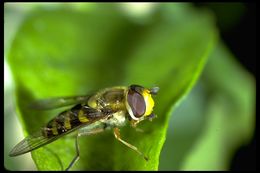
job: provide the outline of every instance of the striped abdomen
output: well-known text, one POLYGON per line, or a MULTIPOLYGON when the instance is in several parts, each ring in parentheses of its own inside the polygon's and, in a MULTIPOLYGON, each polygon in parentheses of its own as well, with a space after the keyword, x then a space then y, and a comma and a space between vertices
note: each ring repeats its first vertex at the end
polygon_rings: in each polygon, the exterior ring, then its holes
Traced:
POLYGON ((77 105, 71 109, 63 112, 58 115, 58 116, 51 120, 49 122, 45 128, 43 128, 42 132, 45 137, 49 137, 56 136, 62 134, 79 126, 88 123, 90 123, 102 117, 102 113, 97 111, 94 109, 87 106, 83 106, 80 104, 77 105))

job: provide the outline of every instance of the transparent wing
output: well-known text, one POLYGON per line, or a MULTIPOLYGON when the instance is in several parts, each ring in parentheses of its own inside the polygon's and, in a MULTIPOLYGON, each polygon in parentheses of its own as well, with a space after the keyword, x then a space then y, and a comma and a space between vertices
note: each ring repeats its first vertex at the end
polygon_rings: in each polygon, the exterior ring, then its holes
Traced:
MULTIPOLYGON (((108 116, 108 114, 105 114, 95 111, 92 108, 88 114, 91 116, 87 117, 91 120, 90 121, 73 127, 73 128, 65 132, 55 136, 48 137, 44 136, 41 130, 33 134, 28 136, 15 146, 10 153, 9 156, 16 156, 29 152, 45 145, 58 139, 59 138, 80 128, 88 126, 91 126, 91 128, 94 128, 93 123, 108 116)), ((77 122, 79 121, 77 117, 71 121, 71 124, 75 124, 76 120, 77 122)))
POLYGON ((80 96, 62 97, 52 98, 48 99, 38 100, 30 104, 29 107, 32 109, 44 110, 45 109, 52 109, 67 106, 82 103, 87 102, 89 98, 92 95, 88 95, 86 96, 80 96))
POLYGON ((44 136, 43 136, 41 131, 39 131, 33 134, 28 136, 25 138, 13 148, 9 154, 9 156, 17 156, 29 152, 45 145, 56 140, 57 139, 65 135, 66 134, 70 133, 73 131, 74 131, 80 127, 76 128, 75 128, 60 135, 55 136, 48 138, 44 136))

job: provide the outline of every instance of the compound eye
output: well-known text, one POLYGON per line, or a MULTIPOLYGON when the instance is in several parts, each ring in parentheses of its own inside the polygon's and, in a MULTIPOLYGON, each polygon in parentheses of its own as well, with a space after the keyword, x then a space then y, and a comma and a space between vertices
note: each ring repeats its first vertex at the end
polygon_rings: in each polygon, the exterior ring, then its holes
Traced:
POLYGON ((132 111, 134 116, 137 118, 141 117, 143 114, 144 116, 144 114, 146 110, 146 106, 145 101, 142 95, 137 92, 133 91, 134 90, 129 90, 127 98, 128 103, 131 108, 132 111))

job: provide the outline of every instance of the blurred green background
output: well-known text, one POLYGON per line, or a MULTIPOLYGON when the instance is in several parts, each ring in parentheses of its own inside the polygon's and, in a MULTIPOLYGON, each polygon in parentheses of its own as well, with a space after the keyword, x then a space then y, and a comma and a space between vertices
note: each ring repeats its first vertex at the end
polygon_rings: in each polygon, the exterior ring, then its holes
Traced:
MULTIPOLYGON (((246 145, 252 140, 255 128, 255 78, 244 68, 222 40, 220 35, 219 41, 210 54, 206 65, 197 83, 178 105, 170 117, 168 125, 166 140, 160 153, 159 170, 227 170, 231 169, 232 160, 236 152, 241 146, 246 145)), ((5 52, 4 63, 4 152, 4 164, 6 169, 11 170, 37 170, 30 153, 14 158, 9 158, 8 153, 15 144, 23 139, 25 131, 17 117, 14 88, 14 83, 9 65, 10 61, 7 60, 8 53, 12 48, 12 43, 15 38, 17 32, 25 20, 39 10, 54 11, 63 8, 84 12, 98 10, 99 4, 91 3, 71 3, 67 4, 53 3, 6 3, 4 14, 4 48, 5 52)), ((121 37, 115 38, 114 43, 119 39, 125 39, 125 44, 129 44, 129 47, 125 46, 120 47, 117 51, 108 44, 107 46, 101 29, 100 35, 92 35, 98 39, 104 39, 104 45, 97 45, 100 42, 87 43, 96 45, 96 50, 88 50, 87 46, 85 52, 90 51, 89 55, 96 54, 94 52, 111 51, 110 59, 107 59, 101 69, 108 69, 107 64, 117 64, 113 60, 113 56, 120 56, 125 51, 130 54, 133 45, 143 41, 137 36, 142 34, 148 28, 157 20, 157 11, 161 6, 157 3, 119 3, 109 10, 120 10, 114 20, 121 20, 121 16, 127 16, 129 21, 122 20, 123 29, 121 37), (128 28, 130 22, 138 24, 139 28, 128 28), (135 42, 130 38, 132 32, 137 34, 135 42), (99 49, 99 46, 107 47, 105 50, 99 49)), ((245 5, 241 3, 221 4, 206 4, 201 6, 185 3, 175 3, 180 8, 169 8, 164 12, 165 20, 179 20, 184 19, 194 12, 206 11, 211 15, 215 16, 218 28, 221 33, 230 30, 238 24, 245 14, 247 9, 245 5), (178 14, 182 16, 174 16, 171 14, 178 14), (177 12, 173 10, 181 10, 177 12)), ((152 43, 156 48, 164 45, 161 40, 151 39, 152 43)), ((162 26, 155 35, 163 35, 164 31, 170 28, 166 25, 162 26)), ((91 31, 97 28, 94 18, 88 29, 91 31)), ((108 72, 107 76, 109 80, 116 81, 113 72, 108 72)), ((71 30, 68 28, 63 28, 69 33, 76 35, 77 30, 71 30)), ((78 81, 80 77, 93 78, 91 74, 80 74, 78 81)), ((103 24, 112 25, 114 16, 111 16, 111 21, 107 21, 103 24)), ((106 83, 93 79, 98 84, 106 86, 106 83)), ((76 41, 72 36, 71 42, 67 43, 68 47, 76 41)), ((42 28, 41 23, 36 23, 36 27, 42 28)), ((55 50, 48 50, 55 55, 55 50)), ((55 35, 49 35, 55 40, 55 35)), ((115 67, 122 68, 120 64, 115 67)), ((180 24, 186 21, 178 21, 180 24)), ((163 74, 159 70, 157 74, 163 74)), ((117 81, 118 84, 125 81, 117 81)), ((117 74, 123 76, 128 74, 117 74)), ((60 77, 65 79, 66 75, 60 77)), ((147 52, 150 51, 148 45, 147 52)), ((131 63, 135 66, 135 61, 131 63)), ((106 70, 101 70, 100 74, 106 70)), ((54 95, 59 95, 59 93, 54 93, 54 95)), ((91 57, 89 63, 92 63, 91 57)), ((182 50, 184 54, 186 50, 182 50)), ((57 43, 64 41, 60 40, 57 43)))

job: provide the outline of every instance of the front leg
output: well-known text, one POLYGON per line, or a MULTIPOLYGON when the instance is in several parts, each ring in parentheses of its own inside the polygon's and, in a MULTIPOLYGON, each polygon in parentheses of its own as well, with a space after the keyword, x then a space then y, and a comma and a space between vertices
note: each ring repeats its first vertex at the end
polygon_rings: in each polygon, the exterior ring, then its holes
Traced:
POLYGON ((136 127, 139 122, 138 120, 133 120, 133 118, 130 122, 131 127, 136 128, 136 127))
POLYGON ((140 121, 132 120, 130 122, 131 127, 132 127, 138 132, 142 132, 143 134, 144 130, 142 129, 137 127, 137 125, 139 122, 140 121))
POLYGON ((125 145, 130 148, 136 152, 140 155, 144 157, 143 158, 147 161, 148 161, 148 157, 145 156, 142 152, 138 150, 138 148, 130 144, 122 139, 121 138, 120 133, 118 128, 114 128, 114 134, 115 138, 125 145))

